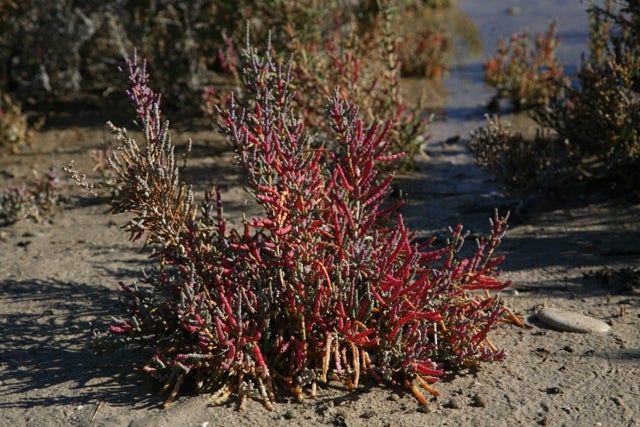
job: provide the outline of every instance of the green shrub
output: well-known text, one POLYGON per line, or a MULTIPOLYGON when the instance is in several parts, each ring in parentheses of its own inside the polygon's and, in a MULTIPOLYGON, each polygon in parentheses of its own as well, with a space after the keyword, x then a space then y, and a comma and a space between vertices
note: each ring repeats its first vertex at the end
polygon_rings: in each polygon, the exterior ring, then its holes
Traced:
POLYGON ((590 11, 591 35, 589 56, 578 71, 575 82, 562 88, 546 105, 534 110, 534 119, 543 126, 553 129, 558 135, 559 141, 566 141, 570 155, 578 166, 577 173, 589 177, 611 180, 620 187, 635 191, 637 196, 640 182, 640 74, 640 39, 637 28, 632 25, 640 19, 640 8, 631 6, 621 8, 618 14, 614 14, 613 3, 609 2, 604 8, 593 7, 590 11))
POLYGON ((494 173, 503 184, 514 193, 525 193, 552 186, 557 185, 561 170, 568 163, 567 154, 563 149, 564 145, 557 146, 555 138, 541 130, 537 131, 536 136, 531 140, 526 139, 522 134, 513 131, 510 123, 495 116, 491 118, 487 116, 487 124, 471 133, 471 139, 469 147, 475 158, 477 164, 494 173))

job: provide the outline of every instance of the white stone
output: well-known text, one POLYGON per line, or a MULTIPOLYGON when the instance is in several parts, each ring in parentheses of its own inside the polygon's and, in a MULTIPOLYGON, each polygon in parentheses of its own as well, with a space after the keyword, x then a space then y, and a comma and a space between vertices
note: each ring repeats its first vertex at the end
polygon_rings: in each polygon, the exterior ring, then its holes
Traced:
POLYGON ((546 308, 536 312, 536 317, 542 322, 549 326, 562 331, 586 333, 606 333, 611 329, 608 324, 601 320, 574 312, 553 308, 546 308))

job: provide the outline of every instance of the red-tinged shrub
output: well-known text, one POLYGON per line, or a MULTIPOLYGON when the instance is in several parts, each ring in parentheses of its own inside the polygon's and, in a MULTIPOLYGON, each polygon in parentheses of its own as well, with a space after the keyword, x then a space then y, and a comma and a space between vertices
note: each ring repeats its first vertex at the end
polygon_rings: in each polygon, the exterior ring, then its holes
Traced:
POLYGON ((501 99, 507 99, 516 110, 528 109, 537 105, 544 104, 558 89, 558 85, 563 79, 563 69, 556 56, 559 39, 556 34, 556 21, 550 24, 549 31, 545 34, 537 34, 532 48, 529 34, 525 32, 511 35, 510 40, 500 39, 497 45, 497 54, 484 63, 485 82, 496 88, 496 94, 489 105, 496 107, 501 99))
POLYGON ((234 394, 262 399, 269 409, 274 402, 275 380, 302 400, 306 388, 314 395, 317 385, 338 379, 353 391, 365 375, 391 384, 404 384, 423 405, 426 401, 421 389, 438 395, 430 384, 454 367, 504 358, 504 353, 493 346, 487 335, 508 312, 488 291, 509 286, 497 278, 497 266, 503 258, 492 255, 506 228, 506 218, 495 218, 489 238, 479 242, 476 254, 463 260, 458 255, 464 239, 461 225, 453 231, 451 241, 441 248, 429 249, 431 242, 417 243, 397 210, 402 203, 388 204, 386 199, 393 177, 379 175, 378 166, 401 155, 386 155, 391 123, 364 125, 357 109, 337 92, 327 102, 325 118, 330 136, 316 137, 306 126, 294 101, 296 94, 290 66, 273 60, 269 51, 264 56, 248 49, 243 55, 242 77, 246 94, 240 102, 233 97, 218 109, 218 124, 237 154, 238 165, 248 174, 248 188, 265 212, 259 217, 247 218, 240 229, 231 228, 222 216, 222 201, 216 188, 206 194, 199 210, 175 157, 167 123, 161 117, 159 96, 148 87, 145 66, 134 58, 128 62, 129 93, 145 138, 141 147, 120 128, 113 129, 124 148, 110 159, 118 189, 110 207, 113 213, 130 212, 134 217, 125 225, 133 240, 145 237, 161 267, 144 278, 145 288, 122 284, 128 318, 111 326, 109 335, 123 343, 135 341, 157 349, 143 370, 164 380, 170 404, 186 378, 193 378, 197 391, 216 391, 217 400, 234 394))

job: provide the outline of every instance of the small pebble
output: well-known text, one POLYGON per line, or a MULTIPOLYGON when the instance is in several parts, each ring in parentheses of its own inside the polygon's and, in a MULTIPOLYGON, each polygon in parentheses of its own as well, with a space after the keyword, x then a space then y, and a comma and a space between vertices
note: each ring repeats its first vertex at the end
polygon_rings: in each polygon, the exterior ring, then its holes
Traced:
POLYGON ((282 413, 282 418, 287 419, 285 420, 290 420, 294 418, 294 413, 289 410, 287 410, 283 415, 282 413))
POLYGON ((371 418, 375 416, 375 412, 373 410, 369 410, 367 411, 366 411, 359 416, 362 418, 367 419, 371 418))
POLYGON ((392 401, 398 401, 402 398, 401 397, 400 395, 396 393, 391 393, 387 399, 387 400, 392 401))
POLYGON ((545 389, 546 393, 552 395, 561 394, 562 392, 560 388, 558 387, 549 387, 545 389))
POLYGON ((431 405, 421 405, 417 408, 417 412, 423 413, 427 414, 435 412, 435 410, 433 406, 431 405))
POLYGON ((604 321, 587 316, 574 312, 552 308, 545 308, 536 313, 536 318, 543 323, 553 328, 561 331, 587 333, 606 333, 610 330, 610 326, 604 321))
POLYGON ((443 405, 444 407, 452 409, 460 409, 462 408, 462 404, 459 400, 455 398, 451 398, 448 402, 443 405))
POLYGON ((25 237, 39 237, 44 236, 44 233, 37 231, 33 231, 32 230, 24 232, 22 236, 25 237))
POLYGON ((485 408, 487 405, 486 399, 481 395, 477 393, 473 396, 472 402, 472 406, 476 407, 485 408))

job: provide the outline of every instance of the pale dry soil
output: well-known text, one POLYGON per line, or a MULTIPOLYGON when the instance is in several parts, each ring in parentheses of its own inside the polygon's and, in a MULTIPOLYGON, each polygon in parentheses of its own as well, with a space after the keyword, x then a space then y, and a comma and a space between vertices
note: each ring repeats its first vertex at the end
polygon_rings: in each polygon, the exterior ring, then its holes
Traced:
MULTIPOLYGON (((490 175, 476 167, 466 149, 470 131, 484 123, 481 104, 489 95, 477 77, 477 59, 454 69, 447 87, 453 92, 445 107, 446 114, 430 128, 432 136, 427 145, 428 161, 422 161, 420 172, 400 176, 393 187, 410 198, 403 212, 410 226, 421 236, 447 237, 447 227, 462 223, 471 233, 466 249, 473 250, 473 237, 487 232, 494 208, 512 211, 511 227, 498 252, 505 255, 503 278, 513 280, 513 288, 500 294, 507 305, 524 319, 525 328, 503 323, 491 336, 494 343, 508 352, 507 360, 469 371, 453 373, 436 385, 442 396, 432 398, 425 409, 402 389, 366 383, 350 394, 336 383, 319 388, 317 397, 300 404, 283 393, 271 413, 258 402, 249 401, 246 410, 239 412, 233 399, 223 405, 211 405, 207 396, 182 396, 166 410, 160 409, 157 383, 135 373, 132 367, 150 355, 144 351, 97 352, 88 348, 92 330, 106 327, 112 317, 122 315, 118 301, 118 281, 134 282, 143 268, 153 268, 147 253, 140 253, 140 244, 129 242, 120 227, 126 218, 104 214, 108 207, 103 201, 87 199, 68 180, 61 178, 61 203, 55 215, 0 228, 0 426, 408 426, 441 425, 512 426, 517 425, 640 426, 640 291, 637 274, 619 275, 620 269, 640 268, 640 204, 608 199, 581 186, 550 199, 540 196, 517 197, 506 195, 490 175), (534 320, 535 311, 544 306, 563 308, 607 321, 612 327, 608 334, 577 334, 552 330, 534 320), (606 268, 599 281, 594 273, 606 268)), ((130 126, 131 118, 126 107, 101 108, 105 101, 98 97, 77 103, 53 103, 38 110, 50 117, 30 149, 0 158, 0 185, 21 182, 52 165, 61 168, 71 159, 94 180, 99 178, 87 153, 112 142, 104 121, 130 126)), ((182 148, 190 136, 195 148, 189 179, 199 192, 211 185, 222 185, 226 215, 238 222, 242 211, 256 212, 242 186, 242 177, 220 138, 204 126, 179 122, 173 139, 182 148)), ((493 32, 490 15, 467 0, 458 2, 480 22, 482 32, 493 32)), ((522 10, 499 10, 503 19, 528 20, 526 3, 510 1, 522 10)), ((580 38, 571 32, 570 42, 580 38)))

